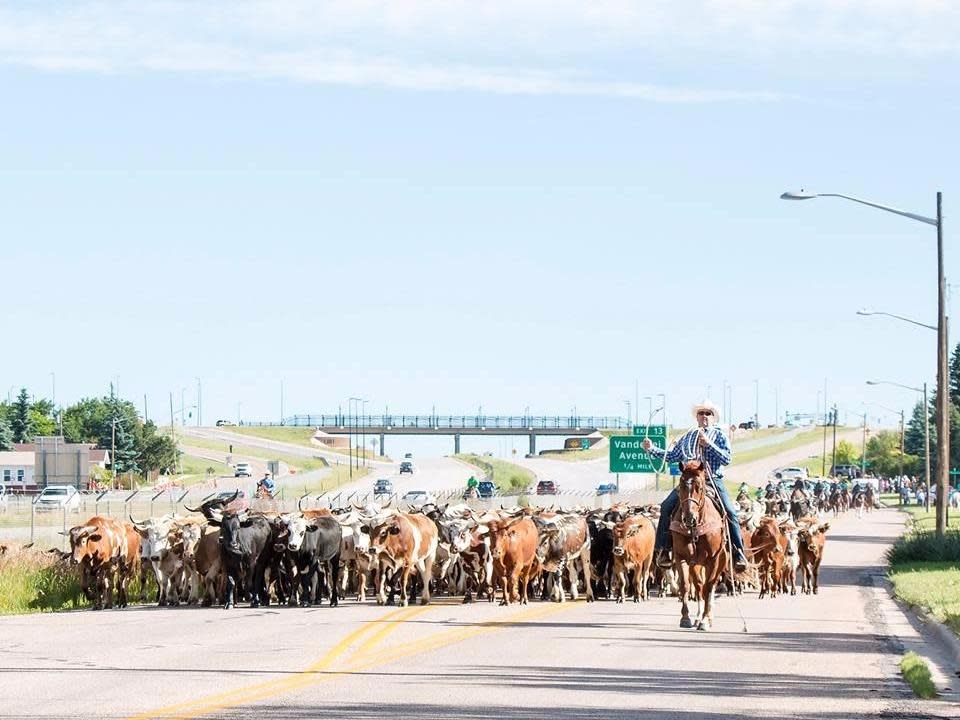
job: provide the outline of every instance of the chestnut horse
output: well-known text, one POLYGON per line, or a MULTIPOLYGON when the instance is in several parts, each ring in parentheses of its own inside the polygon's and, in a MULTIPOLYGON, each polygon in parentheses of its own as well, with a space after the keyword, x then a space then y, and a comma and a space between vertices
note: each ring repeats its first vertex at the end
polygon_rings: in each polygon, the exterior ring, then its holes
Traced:
POLYGON ((683 464, 678 489, 679 501, 670 523, 675 568, 679 578, 682 606, 680 628, 693 628, 688 605, 691 584, 702 611, 697 623, 697 630, 709 630, 712 624, 712 610, 715 587, 728 565, 729 559, 724 538, 724 519, 706 491, 707 479, 707 470, 702 461, 694 460, 683 464))

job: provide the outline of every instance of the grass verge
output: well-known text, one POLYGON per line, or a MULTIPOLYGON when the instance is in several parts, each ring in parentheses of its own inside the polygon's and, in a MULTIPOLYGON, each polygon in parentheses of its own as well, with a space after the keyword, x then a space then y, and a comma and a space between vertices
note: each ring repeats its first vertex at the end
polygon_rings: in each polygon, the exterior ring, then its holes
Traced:
MULTIPOLYGON (((226 429, 230 432, 252 437, 288 443, 316 449, 320 446, 310 441, 316 431, 312 428, 280 426, 233 426, 226 429)), ((353 455, 373 459, 379 458, 378 454, 367 448, 354 448, 353 455)), ((330 447, 325 446, 321 448, 326 452, 348 456, 352 453, 348 448, 330 447)), ((359 444, 360 437, 359 433, 354 436, 359 444)), ((368 440, 376 436, 368 433, 368 440)))
POLYGON ((460 454, 453 457, 476 466, 483 472, 488 471, 484 465, 492 466, 493 472, 493 482, 501 492, 510 491, 521 491, 526 489, 536 480, 532 472, 525 468, 506 461, 490 457, 482 457, 471 454, 460 454))
POLYGON ((930 670, 925 660, 914 652, 908 652, 901 660, 900 667, 903 677, 911 687, 915 695, 921 698, 930 699, 935 698, 937 694, 932 679, 930 670))
POLYGON ((79 608, 88 604, 81 590, 79 576, 75 569, 52 554, 32 549, 9 548, 0 558, 0 614, 18 614, 79 608))
POLYGON ((960 569, 956 560, 951 561, 903 561, 892 564, 890 574, 896 596, 912 606, 920 608, 950 628, 955 634, 960 635, 960 569))

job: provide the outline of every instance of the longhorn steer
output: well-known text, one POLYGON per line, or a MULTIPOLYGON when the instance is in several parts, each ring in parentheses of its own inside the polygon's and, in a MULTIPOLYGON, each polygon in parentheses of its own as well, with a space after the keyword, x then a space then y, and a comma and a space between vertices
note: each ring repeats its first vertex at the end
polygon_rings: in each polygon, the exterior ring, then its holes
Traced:
POLYGON ((158 605, 163 606, 168 604, 179 605, 179 596, 175 576, 179 574, 181 561, 171 549, 171 535, 175 516, 167 515, 160 518, 150 518, 146 521, 138 522, 130 518, 133 526, 141 539, 141 559, 151 567, 158 586, 158 605))
POLYGON ((537 557, 542 570, 553 575, 554 583, 553 595, 556 601, 563 602, 567 599, 563 584, 563 576, 566 569, 571 588, 571 598, 577 601, 580 570, 584 574, 586 599, 591 603, 594 599, 591 577, 590 551, 591 547, 590 536, 585 517, 564 515, 548 519, 533 516, 539 532, 537 557))
POLYGON ((430 584, 438 543, 437 529, 433 521, 421 514, 398 513, 374 527, 364 525, 370 537, 370 555, 379 561, 379 574, 377 582, 377 604, 386 604, 386 590, 387 570, 392 574, 400 572, 401 606, 408 605, 408 581, 413 570, 418 569, 423 586, 420 604, 427 605, 430 599, 430 584))
POLYGON ((655 540, 655 530, 650 520, 642 515, 635 515, 616 525, 613 530, 614 540, 613 551, 613 571, 617 581, 615 597, 618 603, 624 603, 628 574, 631 570, 634 574, 634 587, 633 598, 635 603, 648 598, 648 580, 652 563, 655 540))
MULTIPOLYGON (((302 607, 307 607, 320 600, 317 592, 318 574, 321 564, 325 569, 331 594, 330 607, 337 607, 339 586, 338 580, 342 537, 341 525, 331 516, 316 516, 309 520, 303 516, 291 515, 281 515, 274 522, 281 531, 275 540, 274 552, 285 553, 296 569, 300 583, 299 602, 302 607), (285 540, 283 545, 277 540, 285 540)), ((294 595, 291 593, 290 604, 294 604, 294 595)))
POLYGON ((799 529, 798 536, 799 565, 802 572, 802 590, 803 594, 818 594, 818 582, 819 570, 823 557, 826 539, 826 531, 831 527, 829 523, 818 524, 814 522, 807 526, 799 529))
POLYGON ((539 537, 536 525, 528 516, 516 518, 490 521, 487 526, 491 544, 491 554, 493 561, 493 587, 502 589, 501 605, 509 605, 514 602, 528 603, 528 582, 540 571, 537 556, 539 537))
MULTIPOLYGON (((113 607, 113 589, 111 584, 115 573, 119 571, 122 577, 126 572, 126 565, 129 561, 129 548, 127 528, 122 522, 109 517, 93 516, 84 525, 71 528, 68 533, 71 547, 71 561, 80 566, 82 589, 92 603, 92 609, 97 610, 113 607)), ((118 598, 122 607, 125 603, 125 598, 123 594, 118 598)))
POLYGON ((776 597, 780 586, 784 554, 781 545, 781 533, 775 518, 765 516, 760 521, 751 538, 751 547, 755 561, 758 567, 760 586, 759 598, 763 598, 766 594, 770 597, 776 597))

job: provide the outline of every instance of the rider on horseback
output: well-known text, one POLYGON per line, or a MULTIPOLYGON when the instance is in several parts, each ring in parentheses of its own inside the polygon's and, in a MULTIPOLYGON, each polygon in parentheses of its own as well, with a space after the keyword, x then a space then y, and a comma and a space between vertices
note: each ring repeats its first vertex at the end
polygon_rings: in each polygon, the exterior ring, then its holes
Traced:
MULTIPOLYGON (((735 568, 739 572, 745 571, 747 566, 736 508, 729 497, 722 479, 722 467, 730 463, 732 455, 726 436, 720 428, 714 425, 720 413, 712 402, 706 401, 692 408, 699 427, 691 430, 677 440, 673 447, 668 451, 653 444, 648 438, 643 441, 643 447, 651 456, 663 458, 668 462, 678 462, 701 458, 707 468, 725 512, 733 547, 735 568)), ((678 493, 675 488, 661 504, 661 511, 656 534, 657 564, 661 567, 672 567, 670 527, 671 516, 678 503, 678 493)))

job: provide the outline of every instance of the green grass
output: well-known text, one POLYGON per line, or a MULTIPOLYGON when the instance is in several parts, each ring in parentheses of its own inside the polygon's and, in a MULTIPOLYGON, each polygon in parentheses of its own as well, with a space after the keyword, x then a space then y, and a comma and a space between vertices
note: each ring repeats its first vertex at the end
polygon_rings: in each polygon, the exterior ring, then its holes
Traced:
POLYGON ((181 458, 181 467, 182 473, 178 480, 184 487, 204 482, 209 478, 216 477, 233 476, 233 469, 224 463, 187 454, 183 454, 181 458), (212 468, 213 474, 206 471, 212 468))
POLYGON ((932 680, 930 670, 925 660, 914 652, 908 652, 901 661, 900 668, 904 678, 911 687, 916 696, 926 699, 931 699, 937 696, 936 690, 932 680))
POLYGON ((956 561, 927 562, 901 562, 893 564, 890 575, 896 595, 908 604, 922 609, 949 627, 955 633, 960 635, 960 569, 956 561))
MULTIPOLYGON (((233 426, 223 429, 233 432, 253 437, 298 445, 315 449, 323 449, 324 451, 349 456, 351 451, 347 448, 320 446, 312 442, 311 439, 315 433, 314 428, 279 426, 233 426)), ((353 455, 373 459, 380 456, 368 449, 354 448, 353 455)))
MULTIPOLYGON (((309 458, 273 451, 268 449, 238 444, 233 444, 233 454, 265 460, 279 460, 299 471, 310 471, 324 468, 331 464, 321 457, 309 458)), ((229 444, 225 442, 192 437, 182 438, 181 442, 186 445, 223 453, 224 457, 229 453, 229 444)))
POLYGON ((812 428, 803 431, 785 441, 741 452, 736 452, 736 443, 734 443, 734 456, 733 465, 750 463, 785 451, 804 446, 818 439, 822 440, 823 428, 812 428))
POLYGON ((490 457, 482 457, 471 454, 461 454, 453 456, 461 460, 477 466, 481 471, 478 475, 487 472, 486 468, 479 463, 484 463, 493 467, 493 482, 501 491, 514 490, 524 490, 534 482, 535 478, 532 472, 525 468, 506 461, 490 457))
POLYGON ((85 606, 87 602, 82 593, 76 568, 56 559, 53 555, 34 550, 11 550, 0 558, 0 614, 19 614, 77 608, 85 606))
MULTIPOLYGON (((936 529, 936 515, 934 506, 931 503, 931 509, 927 512, 923 506, 918 506, 914 504, 902 506, 898 505, 898 499, 896 497, 888 503, 899 508, 910 515, 912 519, 912 528, 916 531, 931 531, 936 529)), ((960 518, 956 509, 950 508, 951 512, 948 515, 948 528, 960 528, 960 518)))

